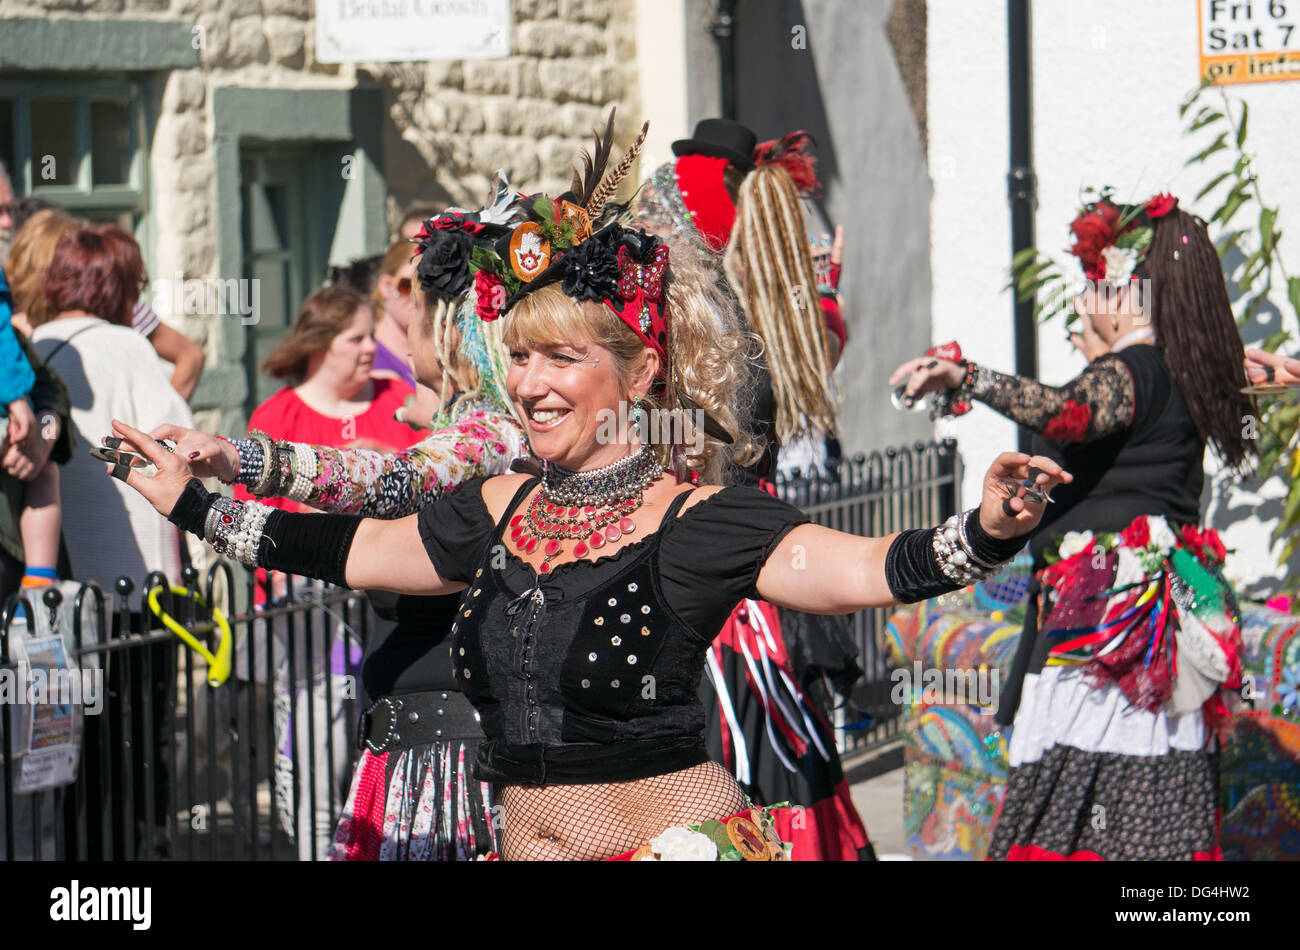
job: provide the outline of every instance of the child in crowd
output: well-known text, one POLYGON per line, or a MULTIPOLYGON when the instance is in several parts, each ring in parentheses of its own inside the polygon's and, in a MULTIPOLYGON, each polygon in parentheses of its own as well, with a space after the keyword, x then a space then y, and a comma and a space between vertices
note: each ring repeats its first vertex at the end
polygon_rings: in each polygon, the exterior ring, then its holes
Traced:
MULTIPOLYGON (((58 580, 56 568, 61 531, 61 513, 57 466, 47 461, 40 471, 26 483, 19 525, 26 566, 22 582, 23 589, 48 586, 58 580)), ((29 394, 35 382, 35 375, 23 352, 16 332, 11 324, 12 306, 5 276, 0 271, 0 458, 12 444, 25 445, 28 439, 40 437, 29 394)))

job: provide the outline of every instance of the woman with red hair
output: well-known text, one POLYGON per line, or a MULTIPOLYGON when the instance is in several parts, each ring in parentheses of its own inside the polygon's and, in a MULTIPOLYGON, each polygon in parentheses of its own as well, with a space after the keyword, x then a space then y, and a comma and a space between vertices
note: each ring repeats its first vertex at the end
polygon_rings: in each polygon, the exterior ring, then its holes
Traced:
POLYGON ((179 535, 171 526, 161 525, 137 495, 115 482, 102 479, 102 464, 91 458, 85 434, 107 432, 113 419, 126 415, 147 429, 167 421, 193 425, 189 407, 170 385, 169 376, 147 340, 130 329, 131 316, 145 281, 140 249, 133 236, 114 224, 83 225, 66 233, 59 242, 41 284, 52 318, 33 329, 32 341, 40 355, 64 381, 71 396, 73 421, 78 432, 72 459, 62 471, 63 528, 76 580, 93 580, 109 591, 118 576, 129 576, 138 583, 153 569, 177 579, 181 567, 179 535))

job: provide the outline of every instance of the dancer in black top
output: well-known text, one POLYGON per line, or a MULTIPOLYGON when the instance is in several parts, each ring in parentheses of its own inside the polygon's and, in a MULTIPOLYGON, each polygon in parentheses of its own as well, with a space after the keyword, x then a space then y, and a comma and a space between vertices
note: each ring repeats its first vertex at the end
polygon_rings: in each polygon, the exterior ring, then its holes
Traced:
POLYGON ((1220 570, 1226 553, 1215 531, 1197 528, 1206 444, 1230 467, 1243 468, 1255 447, 1243 437, 1243 421, 1255 408, 1241 391, 1243 352, 1215 249, 1201 220, 1176 208, 1176 199, 1165 195, 1139 206, 1118 206, 1105 198, 1083 211, 1073 225, 1078 255, 1091 282, 1076 304, 1104 350, 1081 374, 1059 388, 977 366, 924 357, 899 366, 890 384, 904 382, 909 398, 935 391, 950 408, 978 399, 1038 434, 1038 450, 1068 466, 1075 480, 1058 492, 1030 542, 1036 573, 1010 688, 1004 690, 998 722, 1015 722, 1009 745, 1011 776, 990 853, 995 858, 1193 859, 1217 857, 1215 717, 1222 709, 1216 690, 1239 685, 1240 615, 1220 570))
POLYGON ((706 757, 697 691, 706 649, 721 622, 743 595, 828 614, 921 598, 963 585, 1016 551, 1043 511, 1040 494, 1071 477, 1049 459, 1005 453, 991 467, 980 507, 940 528, 874 540, 806 524, 800 512, 752 488, 692 488, 689 471, 712 473, 726 460, 727 444, 713 437, 695 441, 696 427, 738 443, 742 431, 729 399, 743 373, 739 345, 720 334, 713 316, 674 278, 665 246, 643 233, 596 223, 613 186, 599 155, 593 172, 558 200, 529 198, 534 216, 489 254, 475 254, 476 268, 504 286, 505 338, 513 359, 506 386, 527 424, 533 451, 546 462, 542 478, 511 474, 473 483, 408 518, 386 523, 341 515, 293 515, 206 493, 181 460, 128 426, 117 433, 159 466, 154 479, 119 472, 178 525, 235 546, 266 566, 346 584, 415 593, 466 591, 450 650, 457 679, 482 716, 486 740, 478 749, 478 775, 495 783, 505 815, 500 847, 504 858, 547 859, 718 854, 729 846, 746 858, 767 859, 785 854, 729 774, 706 757), (685 421, 667 440, 646 439, 645 404, 685 421), (1018 486, 1010 499, 1000 487, 1007 478, 1018 486))

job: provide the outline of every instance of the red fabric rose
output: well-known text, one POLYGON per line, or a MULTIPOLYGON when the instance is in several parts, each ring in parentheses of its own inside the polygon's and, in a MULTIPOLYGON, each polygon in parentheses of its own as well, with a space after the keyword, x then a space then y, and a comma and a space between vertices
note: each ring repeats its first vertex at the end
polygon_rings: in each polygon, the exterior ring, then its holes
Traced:
POLYGON ((1147 217, 1154 218, 1162 217, 1170 213, 1177 207, 1178 199, 1167 193, 1162 193, 1149 200, 1146 206, 1147 217))
POLYGON ((1203 547, 1203 552, 1209 556, 1216 563, 1223 563, 1226 558, 1226 549, 1217 531, 1208 527, 1201 535, 1201 539, 1203 547))
POLYGON ((1105 265, 1101 255, 1104 249, 1114 244, 1119 235, 1120 208, 1107 202, 1094 206, 1089 210, 1079 215, 1071 225, 1071 231, 1077 239, 1069 251, 1082 262, 1086 276, 1091 280, 1102 280, 1105 276, 1105 265))
POLYGON ((1193 525, 1185 525, 1179 530, 1184 547, 1192 552, 1198 559, 1202 557, 1203 538, 1200 531, 1193 525))
POLYGON ((506 295, 503 283, 500 278, 486 271, 479 270, 475 275, 476 313, 479 318, 486 322, 492 322, 499 318, 501 309, 505 302, 506 295))
POLYGON ((1046 438, 1064 441, 1083 441, 1091 416, 1091 409, 1087 404, 1080 405, 1068 399, 1061 411, 1049 421, 1043 433, 1046 438))
POLYGON ((1148 520, 1146 516, 1140 516, 1121 532, 1121 541, 1128 547, 1138 549, 1145 548, 1150 542, 1150 529, 1148 520))

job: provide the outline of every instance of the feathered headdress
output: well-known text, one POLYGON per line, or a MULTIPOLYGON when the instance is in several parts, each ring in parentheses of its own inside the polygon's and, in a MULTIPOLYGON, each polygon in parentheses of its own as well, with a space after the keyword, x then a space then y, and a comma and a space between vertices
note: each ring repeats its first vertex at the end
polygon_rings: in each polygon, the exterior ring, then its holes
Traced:
POLYGON ((803 130, 796 130, 776 139, 759 143, 754 149, 752 155, 755 166, 779 165, 788 173, 803 198, 816 199, 822 197, 821 187, 816 174, 816 159, 809 147, 816 144, 811 134, 803 130))

